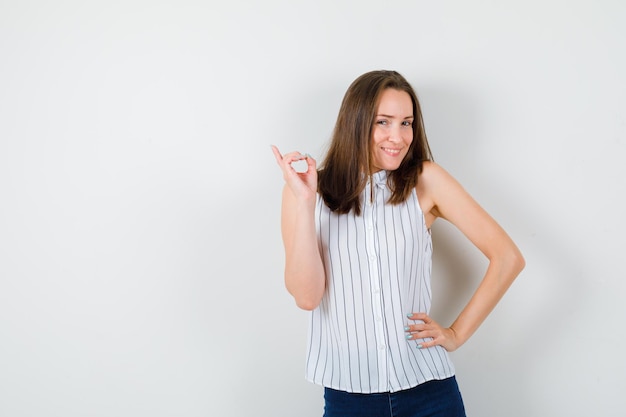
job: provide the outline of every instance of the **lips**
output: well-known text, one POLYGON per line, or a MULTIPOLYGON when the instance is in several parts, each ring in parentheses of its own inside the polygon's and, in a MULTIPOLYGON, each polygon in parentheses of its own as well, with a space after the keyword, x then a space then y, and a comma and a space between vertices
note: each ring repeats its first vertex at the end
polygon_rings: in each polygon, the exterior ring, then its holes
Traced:
POLYGON ((381 147, 382 150, 386 153, 392 155, 396 155, 400 154, 401 150, 402 149, 397 149, 381 147))

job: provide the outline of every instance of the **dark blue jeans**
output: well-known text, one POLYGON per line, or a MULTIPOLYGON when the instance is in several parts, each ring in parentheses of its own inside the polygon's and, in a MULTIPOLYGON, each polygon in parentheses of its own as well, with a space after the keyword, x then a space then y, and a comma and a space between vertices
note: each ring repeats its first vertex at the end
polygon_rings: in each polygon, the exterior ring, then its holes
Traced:
POLYGON ((363 394, 351 393, 325 388, 324 395, 325 402, 324 417, 458 417, 466 417, 461 395, 455 377, 446 379, 430 381, 410 389, 392 393, 385 393, 363 394))

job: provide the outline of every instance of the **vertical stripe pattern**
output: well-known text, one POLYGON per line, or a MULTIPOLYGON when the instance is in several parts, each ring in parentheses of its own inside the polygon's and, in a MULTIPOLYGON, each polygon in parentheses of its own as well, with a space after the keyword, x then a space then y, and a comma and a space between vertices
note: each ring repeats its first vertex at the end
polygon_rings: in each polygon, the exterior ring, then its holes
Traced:
POLYGON ((319 307, 311 312, 306 365, 306 378, 312 382, 337 390, 358 393, 393 392, 414 387, 429 380, 447 378, 454 375, 454 368, 445 349, 439 346, 427 349, 417 349, 418 341, 407 341, 404 329, 410 322, 406 314, 413 312, 429 312, 431 305, 431 273, 432 241, 414 190, 405 203, 393 206, 386 203, 390 196, 386 171, 380 171, 374 175, 373 199, 368 184, 362 194, 363 211, 360 217, 351 213, 339 215, 330 211, 318 195, 316 213, 316 227, 327 278, 327 288, 319 307))

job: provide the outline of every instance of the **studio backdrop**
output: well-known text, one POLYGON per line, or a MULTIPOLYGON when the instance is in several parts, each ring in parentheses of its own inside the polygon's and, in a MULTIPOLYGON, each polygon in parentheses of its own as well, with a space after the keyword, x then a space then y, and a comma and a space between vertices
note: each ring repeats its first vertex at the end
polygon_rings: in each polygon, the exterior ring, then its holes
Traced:
MULTIPOLYGON (((421 101, 427 134, 435 157, 511 235, 524 254, 528 265, 487 321, 466 345, 452 354, 468 415, 486 417, 621 416, 626 405, 625 315, 626 181, 626 3, 619 1, 328 1, 79 1, 0 1, 0 417, 322 416, 322 389, 303 380, 308 313, 298 309, 284 288, 280 214, 282 179, 269 145, 323 158, 344 91, 359 74, 376 69, 396 69, 413 84, 421 101)), ((484 257, 454 228, 440 219, 434 224, 433 317, 449 325, 470 297, 487 266, 484 257)))

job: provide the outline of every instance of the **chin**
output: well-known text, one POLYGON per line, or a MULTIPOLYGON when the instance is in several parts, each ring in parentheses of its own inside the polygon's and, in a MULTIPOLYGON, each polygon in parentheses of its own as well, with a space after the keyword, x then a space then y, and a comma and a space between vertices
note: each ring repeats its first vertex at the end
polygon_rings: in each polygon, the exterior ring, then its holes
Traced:
POLYGON ((381 160, 377 161, 379 163, 374 163, 374 167, 377 169, 389 171, 393 171, 398 169, 404 160, 406 156, 407 155, 404 155, 401 160, 400 158, 394 159, 389 160, 388 158, 381 158, 381 160))
POLYGON ((398 166, 394 165, 385 165, 381 166, 374 166, 374 172, 381 171, 381 170, 388 171, 394 171, 398 169, 399 168, 399 164, 398 166))
POLYGON ((399 168, 401 164, 401 162, 397 162, 399 163, 391 163, 381 164, 381 169, 389 171, 393 171, 399 168))

